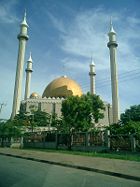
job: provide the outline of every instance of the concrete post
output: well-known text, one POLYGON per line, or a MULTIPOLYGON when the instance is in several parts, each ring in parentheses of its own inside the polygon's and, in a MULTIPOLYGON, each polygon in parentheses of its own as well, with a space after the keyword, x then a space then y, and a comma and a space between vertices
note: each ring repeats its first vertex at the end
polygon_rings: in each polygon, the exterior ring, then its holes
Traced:
POLYGON ((105 145, 109 150, 110 148, 110 132, 111 131, 107 130, 105 132, 105 139, 104 137, 105 141, 105 145))
POLYGON ((134 152, 136 151, 136 140, 134 136, 135 135, 131 135, 130 137, 131 145, 131 151, 134 152))
POLYGON ((55 136, 56 149, 58 149, 58 133, 56 131, 55 136))
POLYGON ((20 148, 23 148, 24 146, 23 139, 23 135, 20 139, 20 148))

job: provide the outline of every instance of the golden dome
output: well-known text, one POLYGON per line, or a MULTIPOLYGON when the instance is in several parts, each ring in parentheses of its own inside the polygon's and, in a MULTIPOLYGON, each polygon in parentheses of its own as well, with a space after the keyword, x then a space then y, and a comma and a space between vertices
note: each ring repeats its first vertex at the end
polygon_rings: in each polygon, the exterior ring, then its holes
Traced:
POLYGON ((76 95, 80 96, 82 95, 82 91, 79 85, 73 80, 68 78, 69 77, 63 76, 61 77, 60 77, 54 80, 48 85, 44 91, 43 95, 41 96, 44 97, 66 97, 74 95, 75 97, 76 95))
POLYGON ((33 92, 30 96, 31 100, 32 99, 40 98, 39 94, 35 92, 33 92))

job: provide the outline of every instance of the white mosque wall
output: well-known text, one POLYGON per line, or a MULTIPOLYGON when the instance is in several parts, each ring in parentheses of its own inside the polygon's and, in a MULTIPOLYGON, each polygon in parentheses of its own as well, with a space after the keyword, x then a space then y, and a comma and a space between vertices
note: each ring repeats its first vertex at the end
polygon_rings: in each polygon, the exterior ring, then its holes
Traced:
POLYGON ((96 124, 96 128, 97 127, 102 129, 104 126, 108 126, 113 123, 112 108, 112 107, 109 103, 105 102, 104 101, 105 110, 103 111, 104 117, 105 118, 98 120, 100 121, 96 124))

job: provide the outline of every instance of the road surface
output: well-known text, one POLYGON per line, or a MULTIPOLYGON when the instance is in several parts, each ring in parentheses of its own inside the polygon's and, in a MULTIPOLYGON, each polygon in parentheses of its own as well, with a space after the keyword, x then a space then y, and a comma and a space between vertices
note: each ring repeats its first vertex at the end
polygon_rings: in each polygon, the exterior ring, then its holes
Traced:
POLYGON ((91 172, 76 169, 58 166, 49 164, 32 161, 18 158, 16 158, 0 155, 0 187, 140 187, 140 182, 136 181, 119 178, 102 174, 91 172))

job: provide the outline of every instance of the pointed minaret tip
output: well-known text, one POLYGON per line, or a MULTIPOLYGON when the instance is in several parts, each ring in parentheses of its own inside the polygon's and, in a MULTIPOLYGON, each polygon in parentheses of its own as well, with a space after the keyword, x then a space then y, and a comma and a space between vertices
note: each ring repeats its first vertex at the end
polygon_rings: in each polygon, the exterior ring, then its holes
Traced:
POLYGON ((113 26, 112 19, 112 15, 110 18, 110 29, 109 33, 115 33, 113 26))
POLYGON ((26 8, 24 14, 24 18, 26 21, 26 8))
POLYGON ((95 67, 95 65, 92 55, 91 57, 91 61, 90 65, 94 65, 95 67))
POLYGON ((112 15, 110 18, 110 29, 112 26, 112 15))
POLYGON ((31 53, 30 51, 30 55, 28 61, 29 62, 33 62, 31 53))
POLYGON ((27 21, 26 20, 26 8, 24 12, 24 16, 23 20, 27 21))
POLYGON ((28 25, 26 19, 26 8, 25 10, 23 20, 21 24, 22 25, 24 25, 28 27, 28 25))

